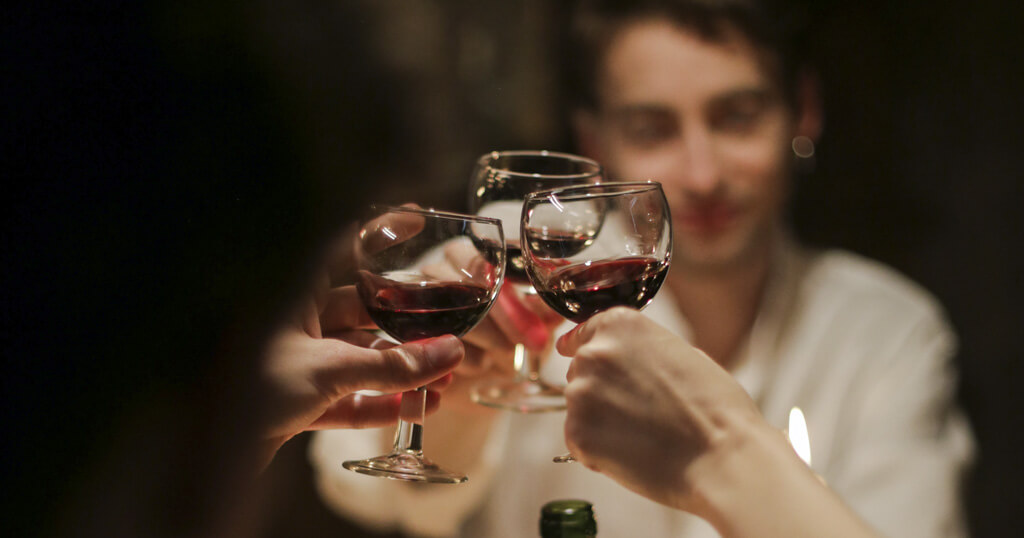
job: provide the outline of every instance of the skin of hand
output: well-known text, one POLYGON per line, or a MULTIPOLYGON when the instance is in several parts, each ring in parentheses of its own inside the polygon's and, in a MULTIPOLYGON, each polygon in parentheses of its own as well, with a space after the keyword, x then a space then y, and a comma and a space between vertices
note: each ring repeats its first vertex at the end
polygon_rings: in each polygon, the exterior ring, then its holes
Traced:
MULTIPOLYGON (((332 428, 360 428, 384 426, 395 422, 400 412, 401 392, 427 386, 427 413, 435 411, 439 404, 439 392, 451 382, 451 373, 465 356, 462 344, 455 336, 443 336, 396 346, 358 328, 373 326, 353 286, 332 289, 321 297, 319 309, 312 300, 302 321, 281 330, 271 341, 263 369, 269 414, 265 437, 270 456, 286 441, 302 431, 332 428), (361 390, 372 390, 388 393, 377 397, 355 393, 361 390)), ((402 418, 418 421, 419 416, 402 418)))
POLYGON ((557 341, 558 352, 574 358, 567 375, 565 442, 579 462, 618 481, 623 486, 660 503, 693 513, 707 520, 725 537, 770 536, 877 536, 800 461, 782 434, 764 421, 752 400, 728 372, 699 350, 636 311, 623 307, 597 314, 557 341))
POLYGON ((633 309, 616 308, 596 315, 559 339, 557 349, 562 355, 574 357, 567 375, 568 385, 565 391, 568 406, 565 433, 567 445, 578 461, 615 479, 631 490, 670 506, 686 509, 692 505, 693 491, 687 475, 692 463, 714 449, 730 435, 735 424, 755 421, 760 416, 755 404, 729 374, 702 352, 633 309))

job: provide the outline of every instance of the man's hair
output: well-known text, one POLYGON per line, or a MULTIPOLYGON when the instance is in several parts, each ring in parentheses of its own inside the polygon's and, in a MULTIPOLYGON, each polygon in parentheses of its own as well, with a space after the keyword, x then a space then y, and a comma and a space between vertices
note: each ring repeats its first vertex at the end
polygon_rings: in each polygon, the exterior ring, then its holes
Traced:
POLYGON ((568 50, 564 72, 568 78, 566 86, 570 106, 592 109, 598 108, 597 81, 608 47, 619 31, 632 23, 644 19, 662 19, 693 33, 710 42, 723 42, 738 33, 763 54, 788 103, 795 103, 795 83, 798 71, 807 61, 799 55, 805 27, 806 14, 791 3, 784 0, 577 0, 571 9, 568 50))

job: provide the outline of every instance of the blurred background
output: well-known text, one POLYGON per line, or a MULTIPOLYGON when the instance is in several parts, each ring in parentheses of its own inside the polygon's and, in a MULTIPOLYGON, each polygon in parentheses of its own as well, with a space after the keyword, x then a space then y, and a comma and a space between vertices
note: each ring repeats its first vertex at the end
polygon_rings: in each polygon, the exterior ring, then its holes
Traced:
MULTIPOLYGON (((23 282, 112 282, 111 266, 130 273, 142 259, 180 241, 199 245, 190 261, 223 263, 213 280, 193 274, 184 282, 220 288, 224 305, 274 275, 302 273, 301 259, 317 249, 320 231, 351 221, 353 211, 369 201, 406 202, 457 210, 466 205, 464 190, 475 157, 492 149, 530 148, 572 151, 559 79, 565 2, 538 0, 353 0, 345 2, 255 0, 244 6, 211 2, 98 3, 93 8, 18 7, 3 24, 8 78, 3 163, 15 181, 5 208, 5 282, 23 290, 23 282), (183 110, 199 122, 189 126, 197 148, 211 141, 207 155, 180 162, 154 151, 168 141, 135 123, 153 117, 171 126, 183 110), (70 275, 51 265, 80 257, 95 243, 70 248, 44 243, 69 231, 118 239, 120 250, 84 256, 89 273, 70 275), (126 226, 146 221, 152 208, 193 211, 189 229, 126 226), (239 188, 261 202, 248 206, 203 205, 239 188), (190 189, 211 189, 211 197, 184 200, 172 194, 183 173, 190 189), (68 154, 59 138, 71 132, 92 143, 68 154), (226 254, 220 232, 237 239, 243 224, 258 224, 226 254), (157 174, 127 188, 118 180, 143 171, 157 174), (231 226, 205 218, 226 213, 242 219, 231 226), (113 137, 102 125, 139 127, 113 137), (219 183, 200 176, 225 163, 219 183), (264 260, 267 248, 279 255, 275 263, 264 260), (37 265, 18 264, 43 252, 37 265), (137 143, 153 152, 131 153, 137 143)), ((981 449, 965 496, 974 537, 1024 536, 1024 466, 1017 455, 1024 442, 1024 371, 1021 358, 1024 204, 1024 69, 1020 64, 1024 8, 1005 2, 913 2, 806 2, 813 30, 807 44, 821 74, 827 122, 814 169, 800 178, 791 213, 797 234, 811 244, 844 247, 891 264, 939 296, 961 338, 961 396, 981 449)), ((114 369, 140 391, 159 391, 168 381, 143 363, 60 356, 72 343, 49 343, 57 358, 37 360, 47 379, 23 372, 25 358, 47 355, 18 336, 46 334, 40 323, 56 323, 36 297, 9 295, 5 309, 5 399, 37 389, 80 401, 79 416, 124 406, 108 374, 114 369)), ((275 485, 260 514, 264 537, 365 535, 324 508, 314 491, 305 452, 308 437, 288 443, 267 473, 275 485)), ((48 413, 18 401, 4 409, 19 414, 11 433, 21 436, 5 466, 23 474, 48 468, 38 479, 62 479, 61 464, 40 456, 34 443, 59 444, 61 437, 91 434, 73 420, 40 428, 48 413)), ((93 351, 105 349, 87 323, 61 335, 93 351)), ((5 497, 46 497, 45 485, 6 490, 5 497)), ((163 357, 173 360, 181 350, 165 335, 163 357)), ((168 293, 165 310, 194 308, 168 293)), ((180 365, 168 372, 179 381, 194 371, 180 365)), ((201 319, 219 320, 226 312, 198 310, 201 319)))
MULTIPOLYGON (((1024 369, 1018 339, 1024 326, 1024 210, 1024 105, 1024 70, 1016 53, 1023 47, 1024 8, 995 0, 983 0, 969 5, 956 2, 806 2, 812 29, 808 45, 822 77, 826 122, 815 169, 801 178, 793 204, 793 224, 800 237, 813 244, 846 248, 889 263, 926 287, 942 300, 961 338, 961 396, 980 445, 979 460, 966 494, 973 536, 1010 536, 1024 533, 1019 514, 1024 507, 1024 466, 1017 455, 1024 444, 1024 369)), ((400 134, 389 151, 387 174, 397 186, 374 195, 393 201, 417 200, 448 209, 461 209, 473 158, 495 148, 573 149, 561 100, 558 70, 565 3, 536 0, 495 1, 362 1, 368 38, 391 85, 385 89, 400 134), (402 178, 416 178, 437 187, 426 192, 402 178)), ((331 526, 329 513, 316 520, 303 516, 318 500, 314 494, 281 505, 280 535, 300 524, 308 536, 331 526)), ((303 448, 296 442, 278 464, 306 488, 309 472, 303 448)))

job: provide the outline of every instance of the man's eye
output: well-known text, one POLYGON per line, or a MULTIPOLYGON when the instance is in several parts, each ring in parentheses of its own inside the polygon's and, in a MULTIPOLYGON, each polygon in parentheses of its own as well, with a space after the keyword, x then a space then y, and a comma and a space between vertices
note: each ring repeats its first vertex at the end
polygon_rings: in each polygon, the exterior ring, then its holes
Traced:
POLYGON ((756 123, 759 117, 758 110, 742 109, 744 110, 732 110, 722 114, 716 119, 715 124, 721 129, 733 131, 743 131, 752 128, 756 123))
POLYGON ((712 114, 711 121, 714 126, 721 130, 733 132, 744 132, 753 129, 757 124, 761 118, 764 109, 763 102, 759 100, 744 100, 741 102, 732 103, 728 106, 725 106, 712 114))
POLYGON ((628 141, 640 145, 651 145, 668 139, 674 136, 676 130, 673 122, 647 119, 642 121, 627 121, 623 127, 623 133, 628 141))

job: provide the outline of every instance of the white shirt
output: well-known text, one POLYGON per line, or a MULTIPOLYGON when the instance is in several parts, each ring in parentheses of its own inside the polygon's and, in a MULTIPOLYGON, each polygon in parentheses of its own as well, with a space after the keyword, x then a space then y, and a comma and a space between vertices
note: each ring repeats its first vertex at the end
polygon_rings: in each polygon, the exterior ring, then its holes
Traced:
MULTIPOLYGON (((964 536, 963 521, 959 497, 962 475, 973 451, 969 428, 954 404, 955 375, 951 361, 956 341, 936 301, 916 285, 880 264, 838 250, 811 254, 787 244, 776 261, 755 323, 732 373, 758 404, 767 422, 783 430, 791 408, 798 405, 806 416, 814 470, 857 512, 884 535, 903 538, 964 536)), ((310 451, 322 497, 340 515, 377 530, 400 530, 408 534, 439 537, 518 538, 537 536, 540 506, 552 499, 581 498, 593 503, 601 536, 716 537, 715 531, 699 518, 650 501, 579 465, 551 463, 551 457, 565 452, 563 433, 564 413, 525 415, 505 413, 493 429, 477 469, 462 469, 471 479, 464 485, 413 485, 360 475, 341 468, 342 460, 376 455, 391 430, 340 430, 317 433, 310 451)), ((690 329, 664 290, 643 313, 686 338, 690 329)), ((551 358, 544 375, 563 379, 568 358, 551 358)))

